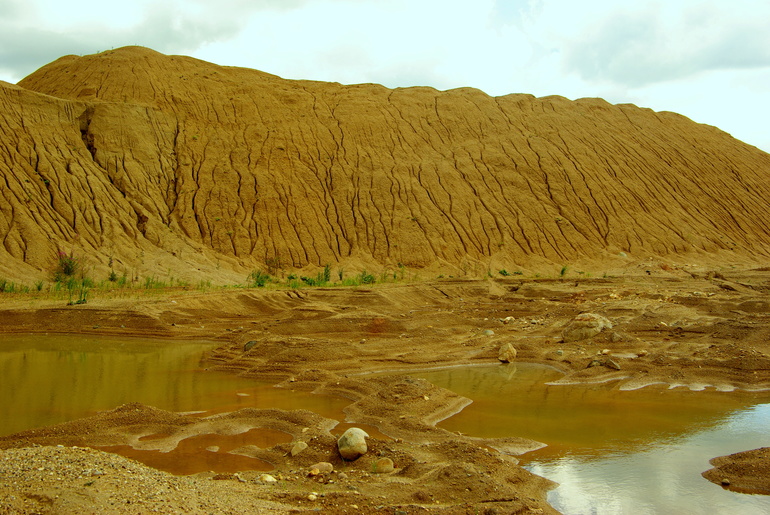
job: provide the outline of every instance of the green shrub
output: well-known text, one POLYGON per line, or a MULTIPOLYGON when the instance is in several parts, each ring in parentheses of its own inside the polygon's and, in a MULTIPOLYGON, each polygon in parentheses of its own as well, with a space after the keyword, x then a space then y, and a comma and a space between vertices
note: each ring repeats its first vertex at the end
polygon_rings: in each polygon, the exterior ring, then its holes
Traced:
POLYGON ((86 304, 89 290, 94 284, 91 280, 84 278, 78 281, 71 277, 67 282, 67 288, 69 292, 69 300, 68 305, 81 304, 86 304), (73 301, 73 295, 76 295, 77 299, 73 301))
POLYGON ((359 275, 360 283, 363 284, 372 284, 376 283, 376 279, 374 275, 368 273, 364 269, 359 275))
POLYGON ((70 255, 63 251, 59 251, 57 255, 57 261, 53 273, 53 280, 56 282, 65 282, 70 278, 74 277, 81 269, 81 264, 78 258, 74 257, 74 251, 70 251, 70 255))
POLYGON ((12 293, 14 292, 16 288, 15 283, 14 283, 3 278, 0 278, 0 293, 12 293))
POLYGON ((254 270, 247 276, 247 284, 251 287, 263 287, 270 281, 271 277, 269 274, 265 273, 260 270, 254 270))
POLYGON ((320 285, 318 280, 316 279, 318 278, 311 278, 304 276, 300 276, 300 280, 308 286, 315 287, 313 286, 318 286, 320 285))

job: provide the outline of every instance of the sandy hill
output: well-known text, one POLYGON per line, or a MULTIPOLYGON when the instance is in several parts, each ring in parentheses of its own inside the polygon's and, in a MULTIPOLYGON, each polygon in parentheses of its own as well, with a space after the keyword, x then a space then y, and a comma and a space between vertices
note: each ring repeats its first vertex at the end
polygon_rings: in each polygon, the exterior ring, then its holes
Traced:
POLYGON ((128 47, 93 55, 62 57, 14 85, 0 82, 0 177, 3 197, 0 212, 0 277, 23 278, 45 277, 60 249, 81 256, 99 277, 109 265, 133 275, 170 274, 179 277, 242 277, 245 270, 279 264, 287 270, 337 264, 348 269, 404 266, 459 270, 550 266, 686 254, 688 259, 766 259, 770 253, 770 156, 713 127, 694 123, 683 116, 593 99, 536 98, 525 94, 491 97, 473 88, 442 91, 423 87, 392 89, 372 84, 355 85, 287 80, 254 70, 219 66, 187 57, 164 55, 142 47, 128 47))

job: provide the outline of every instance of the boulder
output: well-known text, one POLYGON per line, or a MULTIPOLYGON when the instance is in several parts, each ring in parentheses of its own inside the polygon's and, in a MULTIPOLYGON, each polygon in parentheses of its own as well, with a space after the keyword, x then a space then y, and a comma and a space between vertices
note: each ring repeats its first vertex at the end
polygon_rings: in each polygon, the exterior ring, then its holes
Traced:
POLYGON ((341 456, 347 460, 354 460, 366 453, 368 449, 365 438, 370 437, 363 429, 352 427, 345 431, 338 440, 338 449, 341 456))
POLYGON ((504 343, 500 348, 498 355, 498 359, 503 363, 509 363, 515 361, 517 355, 517 351, 511 343, 504 343))
POLYGON ((565 343, 574 342, 588 339, 598 334, 603 330, 612 328, 612 323, 606 318, 600 315, 589 313, 582 313, 573 319, 565 328, 563 332, 563 339, 565 343))

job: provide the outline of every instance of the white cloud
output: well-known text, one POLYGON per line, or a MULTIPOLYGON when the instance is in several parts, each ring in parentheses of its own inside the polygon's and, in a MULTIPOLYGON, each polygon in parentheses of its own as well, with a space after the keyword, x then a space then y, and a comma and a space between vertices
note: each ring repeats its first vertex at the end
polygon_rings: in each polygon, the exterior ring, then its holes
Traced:
POLYGON ((770 65, 770 41, 764 21, 770 13, 766 8, 764 19, 757 11, 743 12, 744 17, 737 17, 734 6, 719 8, 709 3, 697 7, 691 4, 668 3, 664 5, 642 4, 634 9, 618 11, 606 16, 596 24, 587 26, 566 45, 565 62, 567 69, 576 71, 588 80, 605 78, 620 84, 637 86, 684 77, 707 70, 747 68, 770 65))
POLYGON ((76 0, 63 4, 52 0, 0 0, 0 78, 14 83, 33 70, 67 53, 83 54, 137 43, 165 53, 187 54, 219 64, 249 67, 286 77, 351 83, 376 82, 389 87, 423 85, 444 89, 462 86, 476 87, 496 96, 509 93, 558 94, 571 98, 600 95, 615 103, 630 102, 656 109, 680 112, 700 122, 714 124, 749 142, 770 151, 770 135, 758 115, 767 116, 762 106, 770 104, 765 80, 770 68, 770 33, 763 22, 770 18, 770 4, 759 0, 682 0, 675 2, 648 0, 629 2, 606 0, 427 0, 222 0, 217 2, 173 0, 159 5, 148 0, 125 3, 76 0))

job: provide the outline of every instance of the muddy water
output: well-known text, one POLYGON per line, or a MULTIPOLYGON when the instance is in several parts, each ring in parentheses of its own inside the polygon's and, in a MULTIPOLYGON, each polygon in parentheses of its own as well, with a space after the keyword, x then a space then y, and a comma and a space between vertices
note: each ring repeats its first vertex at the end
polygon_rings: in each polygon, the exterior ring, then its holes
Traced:
POLYGON ((525 364, 511 364, 434 370, 413 374, 472 399, 473 403, 460 413, 441 423, 440 427, 475 436, 522 436, 546 443, 548 447, 521 457, 522 464, 533 472, 560 483, 549 495, 549 503, 565 514, 743 513, 750 514, 770 513, 770 496, 747 495, 728 491, 703 479, 700 474, 711 467, 707 461, 713 457, 770 445, 770 392, 761 393, 702 391, 653 387, 623 392, 614 384, 580 386, 546 385, 561 375, 549 367, 525 364))
MULTIPOLYGON (((344 420, 342 410, 350 401, 339 398, 285 390, 234 375, 203 370, 199 364, 204 352, 216 346, 210 342, 160 342, 156 340, 101 338, 66 335, 13 335, 0 338, 0 436, 80 418, 133 401, 175 412, 199 411, 217 413, 252 407, 258 408, 309 409, 329 418, 344 420)), ((175 474, 186 474, 208 470, 232 472, 245 469, 268 470, 273 466, 261 461, 228 453, 234 447, 251 444, 264 448, 292 439, 287 435, 262 429, 237 436, 205 435, 185 440, 171 453, 133 450, 129 447, 110 449, 175 474)))

